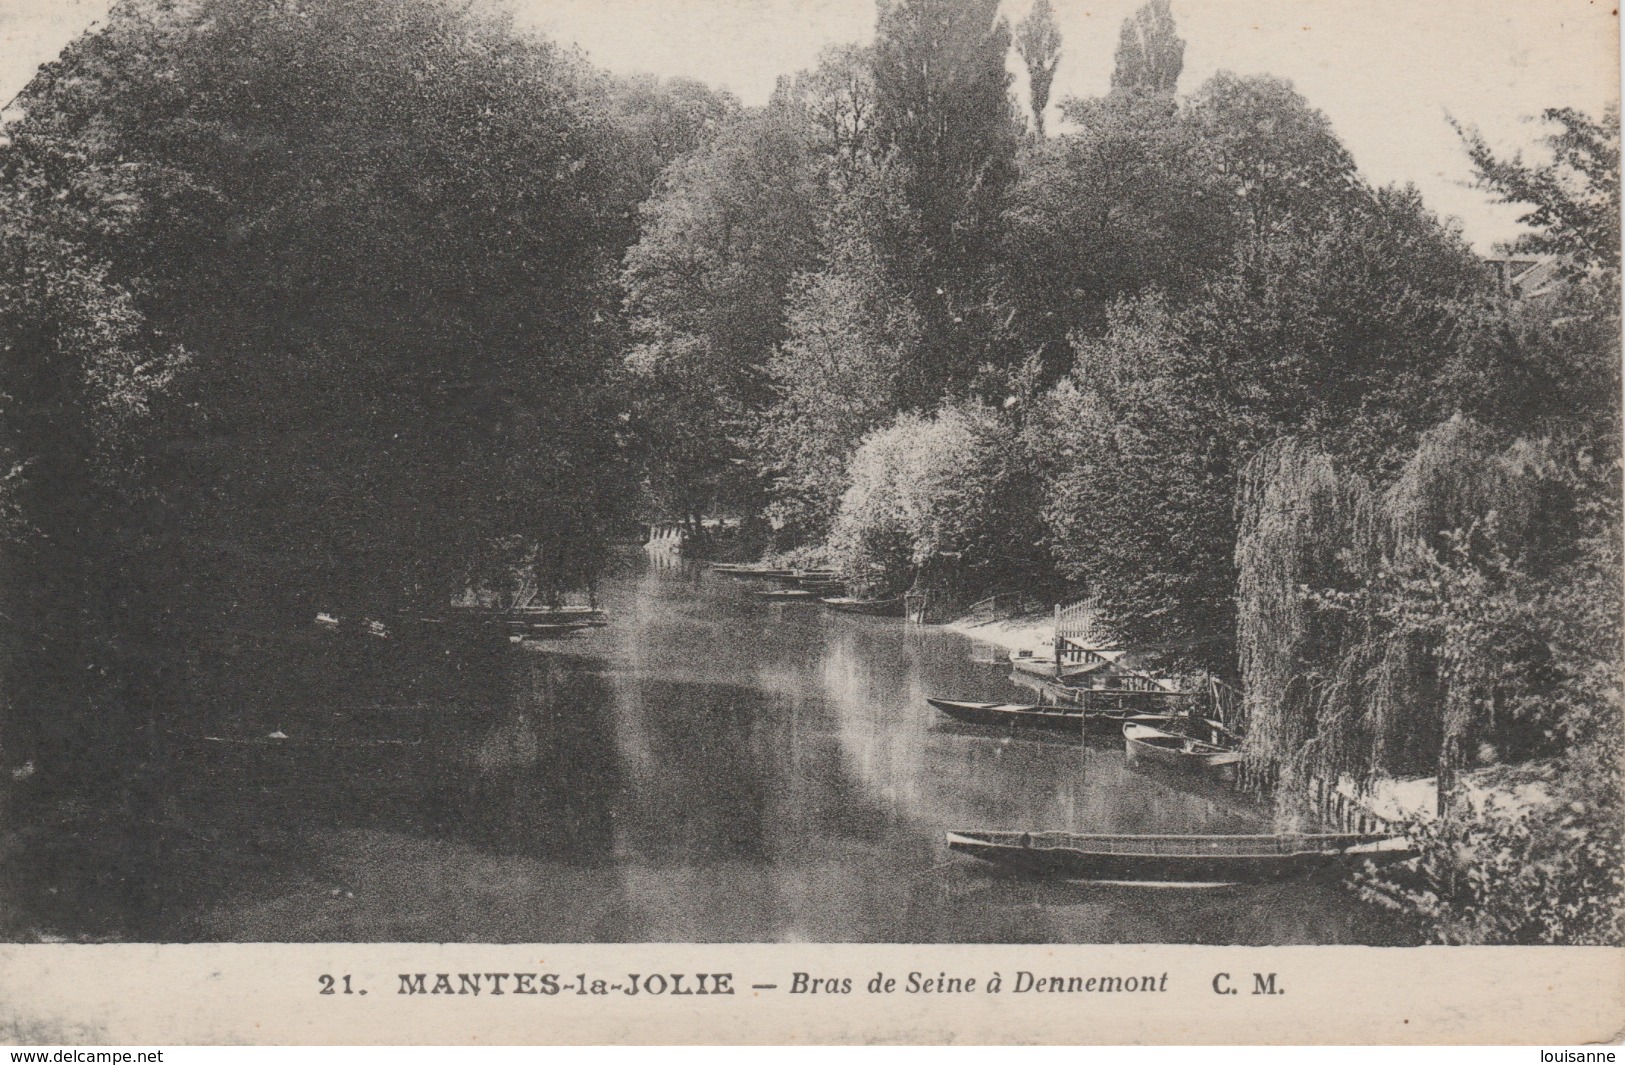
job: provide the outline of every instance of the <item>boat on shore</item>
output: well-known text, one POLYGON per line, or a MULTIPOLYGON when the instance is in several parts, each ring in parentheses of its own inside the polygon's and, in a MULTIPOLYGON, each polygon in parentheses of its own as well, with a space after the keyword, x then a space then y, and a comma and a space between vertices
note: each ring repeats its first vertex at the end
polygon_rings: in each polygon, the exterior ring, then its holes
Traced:
POLYGON ((1232 778, 1243 756, 1238 751, 1162 730, 1147 723, 1127 722, 1122 727, 1127 758, 1131 764, 1143 760, 1182 769, 1211 772, 1223 778, 1232 778))
POLYGON ((819 600, 826 607, 843 612, 888 617, 903 617, 905 605, 904 597, 900 597, 885 599, 864 599, 848 597, 826 597, 819 600))
POLYGON ((1261 883, 1304 875, 1356 860, 1387 862, 1403 859, 1414 852, 1411 843, 1403 837, 1382 834, 1137 835, 960 830, 946 832, 949 849, 1029 874, 1083 881, 1181 887, 1217 887, 1243 883, 1261 883))

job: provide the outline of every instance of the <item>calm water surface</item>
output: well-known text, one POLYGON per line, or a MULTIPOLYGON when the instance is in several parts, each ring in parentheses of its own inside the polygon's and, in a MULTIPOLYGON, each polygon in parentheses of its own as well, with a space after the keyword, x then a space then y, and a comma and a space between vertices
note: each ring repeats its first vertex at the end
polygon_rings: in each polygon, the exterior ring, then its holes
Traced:
POLYGON ((190 827, 169 845, 199 853, 161 889, 141 938, 246 941, 532 941, 1395 943, 1402 931, 1333 882, 1201 891, 1063 884, 1015 879, 945 848, 945 828, 1218 833, 1265 830, 1268 817, 1228 789, 1160 770, 1126 768, 1121 744, 1007 735, 948 722, 924 701, 927 695, 1000 700, 1024 696, 973 642, 937 629, 753 599, 754 584, 630 552, 601 590, 612 624, 579 638, 512 650, 491 663, 502 674, 485 705, 440 708, 429 720, 350 715, 299 754, 246 746, 194 772, 179 803, 190 827), (345 745, 345 737, 373 740, 400 734, 401 746, 345 745))

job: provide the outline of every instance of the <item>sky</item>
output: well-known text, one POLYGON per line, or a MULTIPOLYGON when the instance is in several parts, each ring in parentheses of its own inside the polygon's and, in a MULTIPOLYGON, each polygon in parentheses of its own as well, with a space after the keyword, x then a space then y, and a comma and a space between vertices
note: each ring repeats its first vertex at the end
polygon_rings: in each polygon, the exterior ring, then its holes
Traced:
MULTIPOLYGON (((1479 128, 1494 145, 1510 150, 1531 145, 1541 132, 1531 118, 1547 107, 1571 106, 1595 113, 1619 97, 1619 31, 1616 7, 1597 0, 1171 0, 1174 18, 1187 45, 1181 91, 1190 93, 1217 70, 1283 76, 1326 115, 1370 181, 1414 183, 1434 210, 1461 220, 1468 238, 1481 252, 1517 234, 1516 208, 1493 204, 1470 186, 1467 160, 1448 118, 1479 128)), ((614 72, 689 76, 729 90, 749 105, 765 102, 778 76, 810 67, 825 46, 873 39, 874 0, 508 0, 519 25, 582 48, 596 64, 614 72)), ((110 0, 0 0, 0 102, 8 100, 71 39, 105 15, 110 0)), ((1063 54, 1051 100, 1102 93, 1108 85, 1120 25, 1142 0, 1052 0, 1063 41, 1063 54)), ((1014 22, 1026 14, 1033 0, 1005 0, 1003 11, 1014 22)), ((1018 97, 1025 108, 1025 82, 1012 55, 1018 97)))

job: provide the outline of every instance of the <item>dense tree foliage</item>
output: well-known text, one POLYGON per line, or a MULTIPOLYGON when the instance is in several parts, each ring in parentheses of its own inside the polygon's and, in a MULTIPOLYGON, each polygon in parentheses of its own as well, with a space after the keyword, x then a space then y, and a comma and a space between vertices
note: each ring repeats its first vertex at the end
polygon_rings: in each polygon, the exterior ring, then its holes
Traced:
POLYGON ((783 546, 827 537, 847 482, 848 462, 864 435, 890 419, 903 403, 904 382, 930 353, 923 347, 921 318, 886 268, 875 237, 902 210, 885 167, 873 167, 847 184, 825 225, 827 256, 821 269, 801 275, 789 300, 786 342, 772 355, 767 370, 777 401, 764 413, 757 438, 758 460, 773 482, 775 499, 770 512, 783 546))
POLYGON ((1051 381, 1071 367, 1070 335, 1096 336, 1105 326, 1108 308, 1114 301, 1156 287, 1168 296, 1184 296, 1228 262, 1238 228, 1232 198, 1208 165, 1193 125, 1163 99, 1130 94, 1112 94, 1102 99, 1066 101, 1062 110, 1079 130, 1028 148, 1021 157, 1021 174, 1006 217, 1007 249, 999 296, 1014 312, 1013 325, 1028 352, 1038 352, 1051 381))
POLYGON ((625 198, 628 205, 635 205, 655 186, 665 168, 675 160, 703 146, 740 115, 740 104, 730 95, 688 78, 659 79, 647 74, 609 83, 609 106, 622 167, 626 170, 629 186, 625 198))
POLYGON ((949 406, 928 419, 908 413, 866 438, 852 459, 849 480, 831 536, 832 558, 846 571, 860 575, 873 592, 896 592, 915 585, 953 601, 992 588, 1041 586, 1046 571, 1040 527, 1021 448, 1015 445, 1001 416, 980 406, 949 406))
POLYGON ((643 208, 643 233, 625 257, 623 280, 634 346, 627 360, 640 384, 636 426, 647 453, 654 502, 686 520, 715 509, 760 506, 753 477, 743 464, 742 441, 771 398, 765 365, 772 350, 785 337, 785 309, 793 278, 816 265, 819 248, 814 132, 805 110, 785 100, 736 120, 701 148, 679 157, 665 172, 659 189, 643 208))
POLYGON ((899 230, 884 249, 886 260, 920 316, 932 362, 905 382, 904 402, 910 407, 929 408, 943 391, 957 392, 969 387, 986 353, 982 341, 989 331, 983 318, 991 266, 997 257, 1001 217, 1015 173, 1018 128, 1005 61, 1011 45, 1009 26, 998 14, 998 0, 880 0, 872 69, 875 88, 874 128, 877 146, 891 157, 902 201, 915 224, 912 231, 899 230))
POLYGON ((1072 382, 1056 394, 1055 436, 1069 458, 1055 476, 1049 509, 1057 558, 1069 576, 1089 583, 1126 638, 1201 647, 1198 657, 1207 667, 1232 674, 1234 503, 1240 471, 1257 449, 1286 434, 1317 440, 1370 471, 1394 465, 1435 415, 1432 382, 1460 332, 1460 308, 1485 277, 1466 247, 1403 189, 1364 193, 1364 203, 1325 217, 1325 226, 1287 232, 1237 250, 1230 267, 1214 274, 1179 307, 1157 296, 1118 309, 1105 335, 1079 344, 1072 382))
POLYGON ((1450 942, 1618 942, 1618 907, 1598 903, 1621 895, 1621 732, 1622 718, 1618 468, 1549 442, 1501 441, 1491 432, 1459 416, 1426 433, 1406 465, 1384 490, 1293 440, 1266 448, 1248 469, 1238 544, 1240 637, 1247 706, 1246 753, 1258 780, 1271 781, 1287 820, 1317 780, 1377 788, 1385 777, 1431 775, 1436 781, 1440 819, 1420 810, 1406 827, 1423 847, 1423 864, 1372 882, 1372 897, 1407 900, 1450 942))
MULTIPOLYGON (((1366 896, 1425 916, 1441 942, 1619 943, 1622 876, 1622 738, 1621 517, 1617 266, 1588 253, 1617 232, 1617 171, 1598 169, 1590 178, 1567 176, 1561 198, 1571 205, 1614 203, 1614 210, 1552 209, 1534 246, 1568 256, 1568 280, 1520 299, 1506 293, 1474 301, 1441 374, 1432 383, 1443 420, 1401 451, 1398 468, 1364 460, 1375 448, 1349 447, 1346 432, 1318 442, 1282 439, 1260 451, 1246 469, 1237 542, 1239 637, 1248 722, 1246 753, 1258 779, 1273 781, 1289 815, 1312 781, 1344 780, 1369 789, 1391 774, 1433 774, 1440 816, 1418 811, 1403 828, 1423 847, 1420 867, 1370 879, 1366 896)), ((1481 182, 1544 197, 1558 188, 1473 142, 1481 182)), ((1604 128, 1573 115, 1572 128, 1604 128)))
POLYGON ((1535 230, 1520 240, 1522 250, 1563 256, 1575 269, 1618 269, 1620 264, 1620 117, 1617 103, 1597 119, 1571 108, 1549 108, 1541 117, 1556 128, 1542 140, 1550 161, 1527 163, 1520 152, 1508 158, 1498 154, 1476 130, 1459 129, 1468 149, 1480 187, 1492 193, 1500 202, 1526 205, 1530 208, 1519 220, 1535 230))
POLYGON ((1436 775, 1444 816, 1411 827, 1428 845, 1421 869, 1367 890, 1427 915, 1448 941, 1618 941, 1620 874, 1620 487, 1619 116, 1554 109, 1534 160, 1460 131, 1483 191, 1528 208, 1517 270, 1540 258, 1538 286, 1483 261, 1407 187, 1372 188, 1323 114, 1280 78, 1223 72, 1181 97, 1184 46, 1166 0, 1151 0, 1123 25, 1108 93, 1060 102, 1064 132, 1043 130, 1061 43, 1049 0, 1038 0, 1013 34, 994 0, 879 0, 873 46, 834 47, 751 109, 693 80, 617 79, 461 0, 126 0, 24 90, 0 140, 0 610, 4 768, 67 771, 93 721, 115 752, 144 751, 226 682, 200 662, 245 662, 238 691, 272 680, 284 659, 232 649, 242 631, 284 630, 324 609, 373 618, 526 579, 552 595, 593 581, 613 529, 631 516, 763 518, 777 548, 826 553, 867 591, 930 590, 953 602, 1013 589, 1094 598, 1115 634, 1241 685, 1250 779, 1275 790, 1289 820, 1316 783, 1436 775), (1024 136, 1008 67, 1012 47, 1028 70, 1033 135, 1024 136), (1511 810, 1484 796, 1534 780, 1545 799, 1511 810))
POLYGON ((1259 242, 1275 234, 1314 226, 1317 220, 1361 197, 1362 187, 1353 160, 1337 138, 1324 114, 1311 107, 1286 81, 1266 75, 1242 77, 1222 70, 1202 86, 1188 103, 1188 111, 1214 174, 1232 195, 1250 234, 1259 242))
POLYGON ((5 184, 3 430, 14 471, 8 502, 28 547, 8 554, 9 663, 42 659, 107 681, 84 700, 39 669, 8 677, 8 695, 29 706, 58 701, 141 717, 141 707, 185 705, 166 676, 177 653, 227 629, 309 618, 316 609, 379 614, 401 604, 438 604, 473 583, 505 584, 517 566, 552 590, 590 580, 624 494, 616 436, 613 263, 636 234, 637 162, 622 153, 607 81, 568 54, 461 5, 360 0, 342 5, 211 0, 190 6, 131 0, 42 71, 20 98, 0 159, 5 184))

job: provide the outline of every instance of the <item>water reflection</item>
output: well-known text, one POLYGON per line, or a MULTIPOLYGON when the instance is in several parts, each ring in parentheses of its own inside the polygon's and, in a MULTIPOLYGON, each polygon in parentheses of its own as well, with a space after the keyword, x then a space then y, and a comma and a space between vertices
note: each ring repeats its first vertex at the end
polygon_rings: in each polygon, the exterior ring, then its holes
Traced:
MULTIPOLYGON (((343 712, 315 705, 284 732, 309 743, 217 745, 201 753, 167 803, 158 853, 147 863, 167 890, 95 927, 148 939, 542 941, 1393 942, 1403 933, 1328 883, 1200 892, 1071 885, 1008 878, 944 848, 947 827, 1143 832, 1247 832, 1267 823, 1259 811, 1224 787, 1125 765, 1120 743, 972 728, 945 720, 924 702, 926 695, 1002 700, 1018 695, 1007 678, 973 660, 970 643, 943 631, 752 598, 749 584, 713 576, 696 566, 632 555, 601 591, 613 624, 575 638, 493 655, 457 697, 343 712)), ((84 853, 13 894, 42 931, 84 936, 92 924, 69 908, 41 906, 48 887, 86 880, 84 853)), ((264 736, 268 720, 234 720, 235 736, 264 736)))

